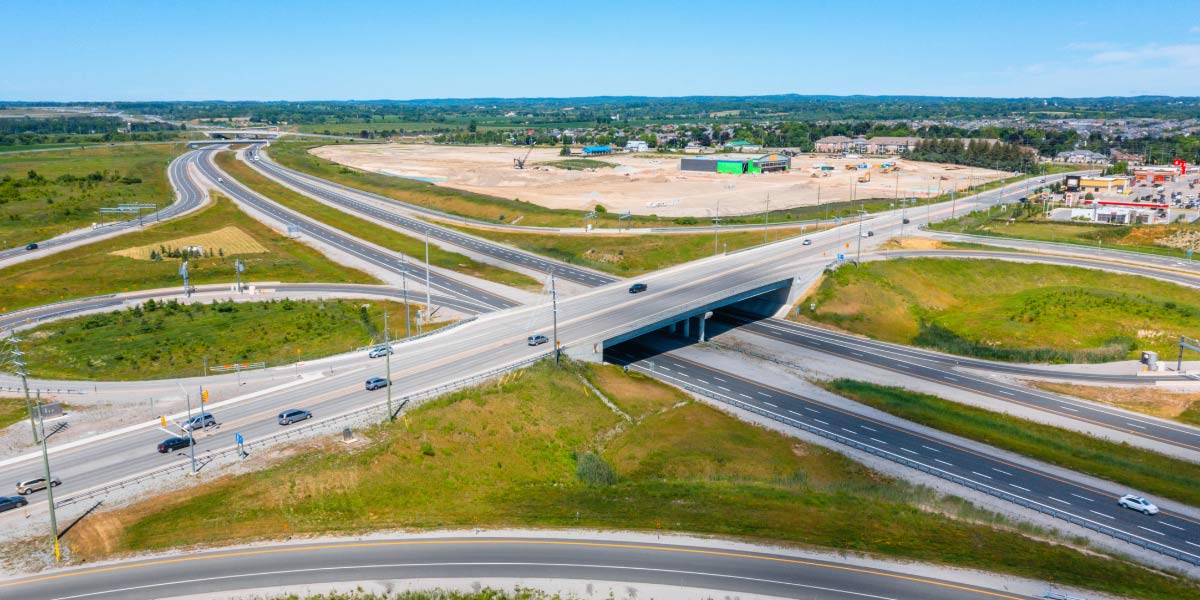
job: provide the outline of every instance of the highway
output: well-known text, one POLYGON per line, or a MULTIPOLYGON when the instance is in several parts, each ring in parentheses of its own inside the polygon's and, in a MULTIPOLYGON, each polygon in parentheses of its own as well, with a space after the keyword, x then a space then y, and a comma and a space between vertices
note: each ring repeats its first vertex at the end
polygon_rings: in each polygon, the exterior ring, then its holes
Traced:
POLYGON ((883 422, 851 413, 838 408, 677 356, 665 350, 682 341, 650 335, 642 340, 626 343, 606 351, 606 359, 617 364, 624 364, 668 383, 702 390, 705 395, 724 401, 739 402, 873 448, 879 453, 919 462, 929 470, 950 473, 975 484, 1002 491, 1030 502, 1049 507, 1083 521, 1114 529, 1130 537, 1148 544, 1159 544, 1200 564, 1200 523, 1165 510, 1153 517, 1118 507, 1116 500, 1131 489, 1097 489, 1044 473, 1028 466, 1003 460, 883 422))
POLYGON ((141 224, 167 220, 188 212, 200 206, 204 199, 204 191, 193 183, 188 174, 188 165, 196 164, 202 150, 192 150, 184 153, 174 159, 168 166, 168 178, 177 195, 175 201, 154 212, 143 215, 140 220, 136 218, 113 222, 102 227, 69 233, 46 240, 25 240, 20 242, 21 246, 0 251, 0 260, 19 255, 26 255, 39 257, 126 231, 138 228, 141 224), (30 242, 37 242, 39 247, 32 251, 25 250, 24 245, 30 242))
POLYGON ((262 146, 256 146, 246 152, 257 156, 257 160, 246 160, 247 164, 269 177, 320 201, 331 203, 350 213, 378 222, 383 222, 411 232, 419 237, 427 235, 433 240, 473 251, 501 261, 543 273, 554 273, 557 277, 591 287, 617 282, 616 277, 543 257, 539 255, 465 234, 390 210, 380 208, 370 201, 382 202, 398 207, 397 201, 310 176, 281 166, 270 160, 261 150, 262 146))
POLYGON ((1104 405, 1015 385, 967 371, 963 368, 1025 376, 1097 383, 1148 383, 1145 377, 1062 372, 1032 367, 956 357, 911 347, 874 341, 865 338, 777 319, 760 319, 723 311, 717 313, 719 320, 749 332, 842 358, 990 397, 1137 436, 1200 452, 1200 429, 1183 424, 1111 408, 1104 405))
POLYGON ((53 572, 0 583, 0 597, 27 600, 76 599, 151 599, 191 595, 201 590, 212 595, 240 590, 343 582, 352 587, 361 582, 419 578, 469 580, 492 578, 548 579, 674 586, 712 590, 716 597, 743 594, 819 600, 974 600, 1027 600, 1030 596, 897 572, 825 561, 707 546, 638 543, 603 539, 450 537, 319 543, 182 554, 53 572))
MULTIPOLYGON (((287 226, 301 228, 302 233, 396 275, 403 273, 415 282, 424 282, 427 271, 417 263, 403 260, 401 255, 364 241, 283 207, 267 198, 241 185, 218 168, 212 160, 212 154, 206 154, 198 164, 200 172, 212 182, 221 192, 287 226)), ((459 298, 462 304, 473 306, 473 312, 487 312, 517 306, 516 302, 433 271, 428 275, 434 292, 459 298)))

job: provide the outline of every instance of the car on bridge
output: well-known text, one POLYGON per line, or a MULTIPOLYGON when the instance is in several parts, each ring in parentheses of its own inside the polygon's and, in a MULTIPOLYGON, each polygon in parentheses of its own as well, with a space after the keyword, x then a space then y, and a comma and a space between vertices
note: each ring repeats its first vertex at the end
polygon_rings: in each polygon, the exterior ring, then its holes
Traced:
POLYGON ((28 504, 28 500, 20 496, 13 496, 9 497, 0 497, 0 512, 3 512, 25 506, 28 504))
POLYGON ((1119 499, 1118 504, 1125 508, 1139 511, 1146 515, 1153 515, 1159 513, 1159 508, 1144 498, 1132 494, 1128 494, 1119 499))
POLYGON ((168 438, 158 444, 157 449, 159 453, 168 453, 173 451, 191 446, 192 442, 191 437, 180 437, 179 436, 168 438))
POLYGON ((278 424, 282 426, 286 426, 298 421, 311 419, 313 415, 310 411, 302 409, 288 409, 278 415, 278 424))
POLYGON ((536 334, 528 337, 527 342, 528 346, 535 346, 543 344, 548 343, 549 339, 546 335, 540 334, 536 334))
POLYGON ((630 294, 634 294, 646 291, 648 289, 646 284, 642 283, 635 283, 630 287, 628 291, 630 294))
POLYGON ((369 378, 365 383, 365 389, 368 391, 387 387, 391 384, 387 379, 379 377, 369 378))
POLYGON ((25 246, 25 250, 30 251, 35 250, 39 247, 37 243, 30 243, 25 246))
POLYGON ((392 354, 394 353, 390 346, 386 345, 380 345, 371 349, 368 354, 368 358, 376 358, 384 356, 388 354, 392 354))
MULTIPOLYGON (((36 478, 16 483, 16 490, 19 495, 28 495, 34 492, 46 489, 47 485, 45 476, 36 478)), ((50 487, 56 487, 62 483, 58 478, 50 478, 50 487)))

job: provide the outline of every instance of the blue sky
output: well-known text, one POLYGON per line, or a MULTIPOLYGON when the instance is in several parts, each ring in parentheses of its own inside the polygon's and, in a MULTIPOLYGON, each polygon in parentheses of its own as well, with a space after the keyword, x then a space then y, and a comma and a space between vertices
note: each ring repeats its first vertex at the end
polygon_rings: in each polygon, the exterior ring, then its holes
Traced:
POLYGON ((5 8, 6 32, 0 36, 0 100, 278 100, 618 95, 885 94, 1004 96, 1200 95, 1200 2, 929 1, 665 1, 379 2, 251 1, 159 2, 45 0, 13 3, 5 8))

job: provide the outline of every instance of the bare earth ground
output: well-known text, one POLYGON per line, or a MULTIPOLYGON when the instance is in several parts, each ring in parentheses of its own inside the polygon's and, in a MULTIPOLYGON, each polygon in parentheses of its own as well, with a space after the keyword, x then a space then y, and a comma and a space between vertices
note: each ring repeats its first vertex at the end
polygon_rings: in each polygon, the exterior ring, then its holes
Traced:
POLYGON ((793 159, 790 173, 730 175, 679 171, 680 156, 649 153, 595 157, 617 167, 586 171, 572 171, 540 165, 564 159, 557 148, 534 149, 524 170, 513 169, 513 159, 525 153, 518 147, 472 147, 419 144, 374 144, 370 145, 330 145, 310 150, 318 157, 368 171, 425 180, 437 185, 535 203, 549 208, 590 210, 600 203, 610 211, 675 217, 711 215, 718 202, 723 216, 763 211, 769 194, 771 210, 849 200, 896 197, 898 181, 900 197, 923 198, 1005 177, 1002 172, 951 165, 906 161, 902 159, 849 159, 800 156, 793 159), (847 171, 845 165, 869 164, 872 181, 859 184, 856 179, 866 171, 847 171), (895 160, 900 167, 899 173, 881 174, 879 164, 895 160), (828 177, 812 177, 820 163, 835 167, 828 177))

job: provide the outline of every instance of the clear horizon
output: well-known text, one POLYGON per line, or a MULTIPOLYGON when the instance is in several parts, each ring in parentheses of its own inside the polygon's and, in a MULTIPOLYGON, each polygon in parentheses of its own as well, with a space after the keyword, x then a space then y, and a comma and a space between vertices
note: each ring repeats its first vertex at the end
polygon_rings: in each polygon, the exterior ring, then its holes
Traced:
POLYGON ((1194 3, 1173 0, 1154 5, 1154 19, 1134 28, 1139 11, 1117 1, 1045 3, 1024 0, 963 10, 957 3, 941 0, 899 7, 895 2, 764 4, 765 12, 712 1, 563 5, 537 1, 514 4, 455 2, 413 6, 367 1, 331 6, 316 1, 241 3, 218 0, 199 6, 117 0, 105 4, 71 1, 9 6, 11 32, 0 40, 0 55, 11 58, 0 72, 0 98, 9 101, 52 102, 165 101, 305 101, 367 99, 442 99, 805 95, 926 96, 974 98, 1200 96, 1200 16, 1194 3))

